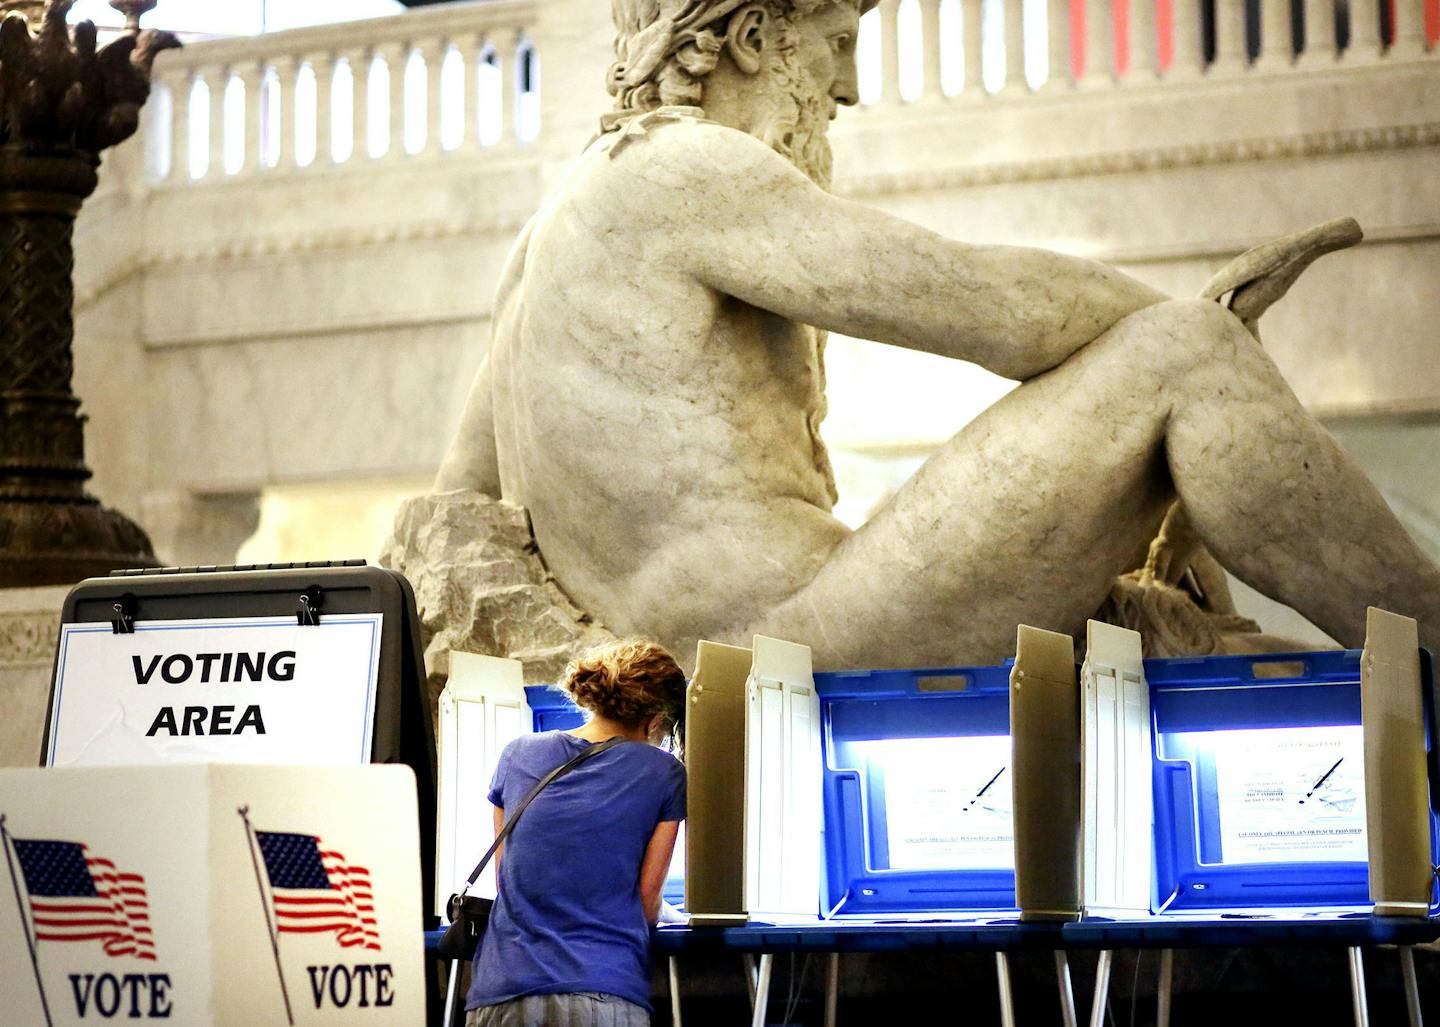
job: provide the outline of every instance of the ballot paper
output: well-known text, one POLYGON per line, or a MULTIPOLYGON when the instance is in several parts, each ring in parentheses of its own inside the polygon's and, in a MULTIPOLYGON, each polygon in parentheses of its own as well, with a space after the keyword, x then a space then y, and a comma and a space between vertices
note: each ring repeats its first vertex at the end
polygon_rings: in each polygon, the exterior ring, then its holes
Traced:
POLYGON ((1010 868, 1014 866, 1014 830, 1010 773, 1011 747, 1009 735, 933 738, 886 739, 863 743, 866 757, 883 775, 886 830, 890 870, 1010 868))
POLYGON ((1361 725, 1211 732, 1191 736, 1202 755, 1206 749, 1214 761, 1222 859, 1225 864, 1287 862, 1366 861, 1367 855, 1363 746, 1361 725))

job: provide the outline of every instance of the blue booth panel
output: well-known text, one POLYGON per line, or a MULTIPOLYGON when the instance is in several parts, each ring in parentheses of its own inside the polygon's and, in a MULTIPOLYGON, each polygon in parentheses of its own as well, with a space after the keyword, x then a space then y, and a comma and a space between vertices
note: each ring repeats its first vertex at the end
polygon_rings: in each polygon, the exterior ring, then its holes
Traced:
POLYGON ((1015 908, 1013 821, 1010 777, 1009 664, 995 667, 819 673, 814 676, 821 707, 825 846, 822 904, 832 917, 1010 910, 1015 908))
MULTIPOLYGON (((572 729, 581 726, 585 720, 585 715, 562 689, 554 685, 525 686, 527 702, 532 712, 532 725, 535 732, 572 729)), ((677 908, 683 908, 684 894, 684 838, 682 833, 677 841, 675 853, 662 893, 664 900, 677 908)))
MULTIPOLYGON (((1330 652, 1146 660, 1152 707, 1156 912, 1193 912, 1229 908, 1268 907, 1363 906, 1369 904, 1359 650, 1330 652)), ((1427 652, 1423 659, 1429 705, 1430 660, 1427 652)), ((1432 763, 1432 807, 1436 798, 1432 763)))

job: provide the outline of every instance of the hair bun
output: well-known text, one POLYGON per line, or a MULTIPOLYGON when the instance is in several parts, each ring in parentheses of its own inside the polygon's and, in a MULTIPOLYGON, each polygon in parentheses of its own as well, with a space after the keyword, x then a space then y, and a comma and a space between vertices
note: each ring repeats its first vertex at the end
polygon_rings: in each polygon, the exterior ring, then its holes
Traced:
POLYGON ((678 723, 683 715, 685 682, 684 674, 674 659, 663 647, 651 642, 631 639, 619 641, 587 651, 568 666, 562 686, 579 706, 607 719, 626 725, 644 724, 657 714, 665 714, 672 723, 678 723))

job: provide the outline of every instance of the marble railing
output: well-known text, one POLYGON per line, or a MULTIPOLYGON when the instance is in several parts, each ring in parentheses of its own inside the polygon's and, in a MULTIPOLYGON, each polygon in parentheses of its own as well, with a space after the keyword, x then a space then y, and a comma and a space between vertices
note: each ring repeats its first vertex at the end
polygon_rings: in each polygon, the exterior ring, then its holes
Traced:
POLYGON ((1151 83, 1303 71, 1414 59, 1433 51, 1434 31, 1427 33, 1425 0, 1393 0, 1393 18, 1382 18, 1378 3, 1304 0, 1300 18, 1292 18, 1291 0, 1259 0, 1259 26, 1247 25, 1247 0, 1042 0, 1045 18, 1029 19, 1021 2, 974 0, 883 0, 862 22, 861 100, 872 106, 958 95, 970 99, 1151 83), (982 23, 993 14, 1001 31, 986 31, 982 23), (1203 28, 1213 22, 1213 34, 1208 46, 1203 28), (1072 39, 1072 26, 1083 26, 1082 38, 1072 39))
POLYGON ((201 183, 238 175, 300 171, 304 169, 470 151, 532 140, 538 131, 539 62, 532 32, 536 4, 531 0, 493 0, 489 2, 431 8, 396 16, 247 37, 201 41, 164 55, 158 67, 156 92, 146 110, 146 162, 152 180, 201 183))

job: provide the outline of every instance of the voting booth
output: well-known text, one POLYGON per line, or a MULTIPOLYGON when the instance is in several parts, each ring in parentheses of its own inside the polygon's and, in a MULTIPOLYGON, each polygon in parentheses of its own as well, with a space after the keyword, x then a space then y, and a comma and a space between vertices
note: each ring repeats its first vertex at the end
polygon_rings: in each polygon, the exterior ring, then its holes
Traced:
POLYGON ((0 770, 0 830, 6 878, 0 909, 0 1002, 6 1023, 53 1026, 115 1020, 232 1027, 263 1024, 413 1025, 424 1021, 426 988, 418 907, 421 900, 414 776, 406 767, 317 768, 195 764, 169 766, 0 770))

